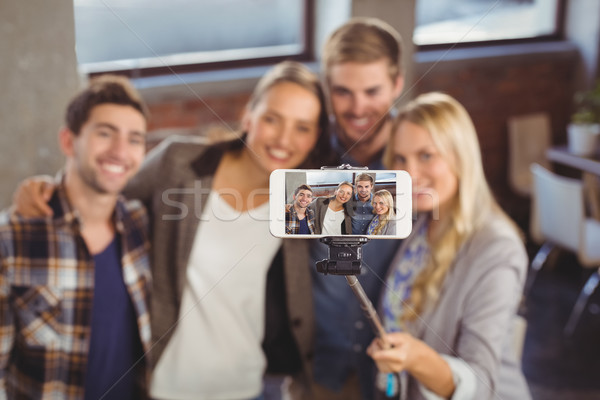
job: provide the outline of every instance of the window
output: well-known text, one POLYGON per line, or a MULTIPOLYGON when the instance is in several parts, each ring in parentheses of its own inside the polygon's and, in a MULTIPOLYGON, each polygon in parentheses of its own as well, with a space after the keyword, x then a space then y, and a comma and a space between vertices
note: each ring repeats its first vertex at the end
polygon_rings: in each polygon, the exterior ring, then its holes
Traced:
POLYGON ((306 59, 310 53, 310 28, 311 0, 119 0, 74 0, 76 47, 78 62, 82 73, 94 73, 110 71, 127 71, 136 76, 157 74, 172 71, 184 72, 212 66, 225 67, 231 62, 250 63, 259 60, 268 62, 284 58, 306 59))
POLYGON ((416 26, 413 38, 415 44, 419 46, 447 44, 458 44, 506 40, 555 37, 559 34, 559 12, 560 0, 417 0, 416 7, 416 26))

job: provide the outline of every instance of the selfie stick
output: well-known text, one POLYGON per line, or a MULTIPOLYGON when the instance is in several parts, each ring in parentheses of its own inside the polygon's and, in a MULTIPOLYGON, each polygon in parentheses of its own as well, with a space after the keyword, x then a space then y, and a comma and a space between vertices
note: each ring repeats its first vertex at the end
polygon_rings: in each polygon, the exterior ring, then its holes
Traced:
POLYGON ((383 340, 384 340, 385 331, 382 324, 380 319, 372 303, 367 296, 362 287, 356 276, 352 275, 346 275, 345 277, 349 286, 350 286, 355 295, 358 299, 365 314, 370 321, 376 336, 383 340))
MULTIPOLYGON (((341 275, 345 276, 348 284, 359 301, 362 309, 369 320, 372 326, 375 335, 383 341, 384 347, 391 347, 384 340, 385 330, 375 308, 365 292, 356 275, 361 273, 362 255, 362 251, 361 246, 368 241, 368 237, 353 237, 335 236, 321 238, 321 242, 328 245, 329 249, 327 259, 317 262, 316 265, 317 271, 324 274, 341 275)), ((367 170, 367 167, 353 167, 348 164, 344 164, 337 167, 321 167, 322 170, 332 169, 341 170, 367 170)))
MULTIPOLYGON (((370 322, 375 335, 382 341, 383 348, 387 349, 392 347, 390 343, 385 340, 385 330, 375 308, 365 292, 356 275, 361 273, 362 255, 362 251, 361 246, 368 241, 368 237, 351 237, 336 236, 320 238, 321 242, 328 245, 328 259, 316 262, 316 268, 319 273, 345 276, 346 280, 359 302, 363 311, 370 322)), ((398 392, 398 382, 393 374, 388 374, 386 384, 386 395, 393 398, 398 392)), ((369 168, 365 167, 353 167, 348 164, 344 164, 338 167, 321 167, 322 170, 333 169, 356 170, 365 170, 369 168)))
POLYGON ((348 284, 359 301, 362 309, 369 320, 376 336, 383 340, 385 332, 383 326, 374 306, 366 294, 356 275, 361 273, 362 255, 361 246, 369 240, 365 237, 336 237, 321 238, 321 242, 329 246, 328 258, 316 263, 316 268, 319 273, 345 276, 346 280, 348 284))
MULTIPOLYGON (((325 237, 320 240, 329 246, 329 258, 316 262, 316 268, 319 273, 345 276, 347 282, 359 302, 364 313, 369 321, 376 336, 383 342, 381 344, 384 349, 392 348, 391 344, 385 340, 385 330, 376 310, 356 276, 361 270, 361 246, 369 240, 365 237, 325 237)), ((388 374, 386 378, 386 395, 393 398, 398 392, 398 382, 394 374, 388 374)))

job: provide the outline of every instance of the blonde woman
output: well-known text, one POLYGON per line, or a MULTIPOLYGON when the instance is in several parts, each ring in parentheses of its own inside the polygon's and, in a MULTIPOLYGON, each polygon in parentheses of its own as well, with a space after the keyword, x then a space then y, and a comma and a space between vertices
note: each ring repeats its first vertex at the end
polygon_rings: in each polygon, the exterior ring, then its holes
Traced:
POLYGON ((457 399, 529 399, 530 395, 517 361, 506 344, 510 343, 510 327, 516 311, 526 274, 527 256, 516 228, 494 200, 484 176, 479 146, 474 126, 465 109, 452 97, 439 93, 423 94, 407 105, 397 118, 385 156, 387 168, 408 170, 413 179, 413 202, 418 219, 410 236, 398 251, 390 270, 381 303, 387 334, 385 340, 394 347, 385 350, 380 340, 373 341, 367 352, 375 360, 383 383, 391 377, 384 373, 399 373, 403 395, 410 399, 448 398, 457 399))
POLYGON ((367 228, 367 235, 396 235, 396 225, 393 219, 395 214, 394 209, 394 201, 391 193, 387 190, 383 189, 376 192, 373 196, 372 204, 374 216, 367 228))

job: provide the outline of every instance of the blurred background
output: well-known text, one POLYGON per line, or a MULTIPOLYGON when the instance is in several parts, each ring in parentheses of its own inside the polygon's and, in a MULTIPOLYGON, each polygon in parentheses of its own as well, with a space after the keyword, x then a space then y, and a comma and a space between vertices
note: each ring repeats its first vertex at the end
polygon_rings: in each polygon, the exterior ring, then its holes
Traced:
MULTIPOLYGON (((7 207, 17 182, 32 174, 54 174, 63 163, 56 139, 67 103, 90 75, 116 71, 131 77, 151 108, 149 149, 170 134, 203 135, 219 138, 237 128, 236 123, 256 81, 273 64, 286 58, 302 61, 318 72, 321 47, 329 32, 353 16, 374 16, 389 22, 404 38, 403 64, 407 81, 400 103, 430 90, 444 91, 458 99, 472 115, 480 139, 486 175, 497 198, 527 236, 532 257, 540 246, 529 237, 530 198, 515 190, 510 181, 509 119, 538 112, 548 116, 549 144, 555 146, 567 143, 567 126, 575 109, 574 93, 593 87, 597 79, 600 44, 600 0, 169 0, 37 0, 19 1, 0 0, 0 206, 7 207)), ((565 398, 573 399, 600 398, 600 362, 598 293, 593 295, 572 344, 560 334, 577 294, 589 275, 573 256, 560 254, 551 260, 554 267, 543 270, 533 287, 527 309, 528 328, 522 362, 536 399, 565 398)), ((555 164, 555 170, 575 178, 582 172, 555 164)))
POLYGON ((407 81, 400 103, 424 91, 438 90, 447 92, 463 103, 472 115, 481 139, 487 176, 502 204, 516 214, 525 212, 512 199, 507 180, 507 118, 540 110, 551 114, 552 143, 564 143, 575 91, 592 85, 597 75, 600 16, 600 3, 594 0, 211 0, 198 1, 176 0, 54 0, 51 5, 41 0, 32 0, 24 4, 5 0, 0 2, 1 105, 0 166, 0 204, 5 207, 17 182, 30 174, 53 173, 63 163, 54 138, 63 120, 64 106, 89 75, 114 71, 131 76, 152 110, 150 147, 170 133, 218 135, 234 128, 254 83, 271 64, 286 58, 301 60, 317 71, 320 49, 327 34, 352 16, 378 16, 396 28, 404 37, 404 65, 407 81))

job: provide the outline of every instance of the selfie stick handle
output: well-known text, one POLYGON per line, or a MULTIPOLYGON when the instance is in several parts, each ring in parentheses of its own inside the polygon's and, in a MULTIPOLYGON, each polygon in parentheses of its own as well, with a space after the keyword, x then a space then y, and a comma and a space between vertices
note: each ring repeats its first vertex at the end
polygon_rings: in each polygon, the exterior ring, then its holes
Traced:
POLYGON ((385 330, 381 321, 372 303, 367 296, 355 275, 345 275, 346 279, 350 287, 358 299, 365 314, 371 323, 375 334, 384 342, 384 346, 388 348, 389 344, 385 342, 385 330))
MULTIPOLYGON (((382 341, 382 345, 384 349, 388 349, 392 347, 385 339, 385 330, 377 313, 374 307, 364 291, 356 276, 352 275, 345 275, 346 279, 349 285, 361 304, 361 307, 370 321, 377 337, 382 341)), ((386 396, 391 398, 396 396, 399 390, 399 384, 396 376, 392 373, 386 375, 386 396)))

